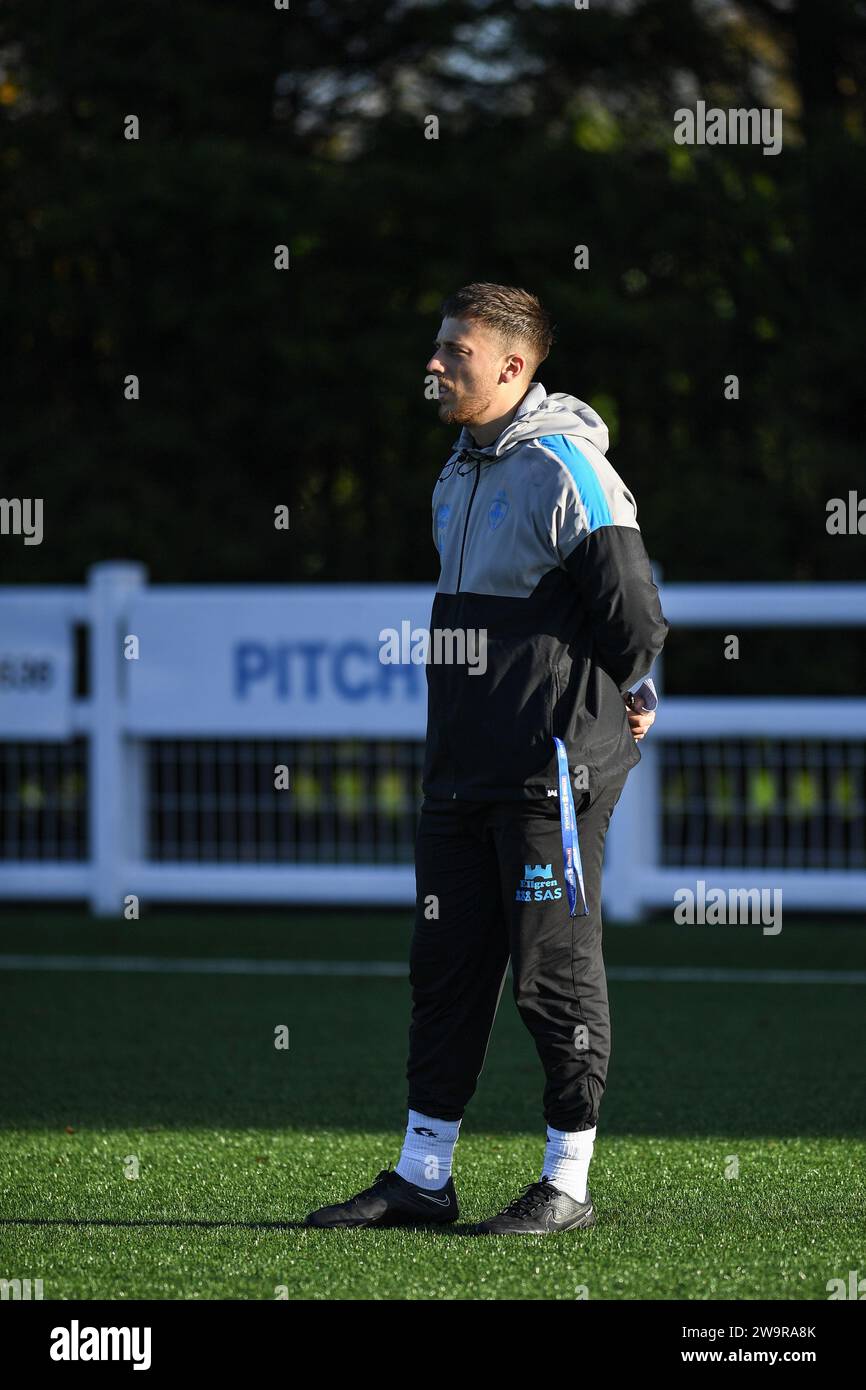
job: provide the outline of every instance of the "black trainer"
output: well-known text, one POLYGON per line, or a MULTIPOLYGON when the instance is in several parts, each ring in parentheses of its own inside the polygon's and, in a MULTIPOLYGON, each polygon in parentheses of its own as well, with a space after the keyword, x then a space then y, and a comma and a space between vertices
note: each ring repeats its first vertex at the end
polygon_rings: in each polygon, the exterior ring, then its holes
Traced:
POLYGON ((427 1223, 446 1223, 455 1221, 458 1216, 458 1205, 452 1178, 440 1189, 433 1191, 417 1187, 389 1169, 380 1171, 373 1185, 341 1204, 322 1207, 307 1216, 303 1225, 325 1228, 381 1227, 427 1223))
POLYGON ((588 1190, 586 1203, 579 1203, 553 1185, 547 1178, 543 1177, 541 1181, 529 1185, 520 1190, 522 1194, 491 1219, 481 1222, 473 1228, 473 1234, 489 1235, 508 1234, 547 1234, 593 1226, 597 1219, 588 1190))

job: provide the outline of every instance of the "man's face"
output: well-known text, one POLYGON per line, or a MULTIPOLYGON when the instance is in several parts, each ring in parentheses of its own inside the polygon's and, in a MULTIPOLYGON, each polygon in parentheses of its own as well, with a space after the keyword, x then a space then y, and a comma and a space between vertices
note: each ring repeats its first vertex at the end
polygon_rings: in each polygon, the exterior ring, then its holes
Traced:
POLYGON ((443 422, 470 426, 494 418, 501 406, 497 390, 502 372, 509 357, 497 336, 476 321, 446 318, 441 325, 432 356, 426 366, 427 373, 436 375, 439 383, 439 419, 443 422))

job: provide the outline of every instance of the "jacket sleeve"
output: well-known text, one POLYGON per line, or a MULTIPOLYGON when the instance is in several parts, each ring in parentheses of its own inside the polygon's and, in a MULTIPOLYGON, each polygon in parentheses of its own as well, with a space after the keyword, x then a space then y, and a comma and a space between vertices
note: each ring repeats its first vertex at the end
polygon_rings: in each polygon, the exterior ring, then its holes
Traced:
POLYGON ((598 662, 623 693, 649 670, 662 648, 670 626, 662 614, 659 596, 641 534, 638 528, 609 524, 589 533, 571 552, 565 562, 565 568, 574 580, 582 596, 591 623, 598 662))
POLYGON ((592 630, 597 661, 624 694, 650 671, 664 644, 670 626, 662 613, 659 594, 652 576, 650 563, 637 522, 634 498, 602 455, 594 468, 583 455, 581 467, 571 467, 555 511, 555 543, 560 562, 578 588, 592 630))

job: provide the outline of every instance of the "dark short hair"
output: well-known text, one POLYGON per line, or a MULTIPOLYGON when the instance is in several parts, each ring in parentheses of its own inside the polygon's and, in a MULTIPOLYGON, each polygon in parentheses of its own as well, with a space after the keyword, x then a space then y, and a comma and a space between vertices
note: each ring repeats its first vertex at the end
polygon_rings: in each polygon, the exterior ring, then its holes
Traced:
POLYGON ((506 350, 518 343, 527 348, 532 372, 546 359, 554 339, 554 330, 550 318, 537 297, 524 289, 511 286, 482 282, 474 282, 459 289, 444 301, 441 309, 442 317, 478 321, 498 334, 506 350))

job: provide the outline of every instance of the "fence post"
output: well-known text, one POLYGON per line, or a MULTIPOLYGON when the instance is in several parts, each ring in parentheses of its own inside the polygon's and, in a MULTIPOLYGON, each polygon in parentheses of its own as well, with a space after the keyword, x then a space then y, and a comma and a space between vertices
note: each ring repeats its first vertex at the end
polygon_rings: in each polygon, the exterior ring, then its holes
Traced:
POLYGON ((134 562, 114 561, 91 565, 87 571, 90 618, 90 661, 91 717, 88 753, 90 862, 92 871, 90 905, 93 914, 120 918, 126 864, 139 853, 142 824, 140 760, 143 750, 125 735, 124 720, 127 666, 123 653, 123 639, 129 630, 125 620, 129 599, 147 582, 147 567, 134 562))

